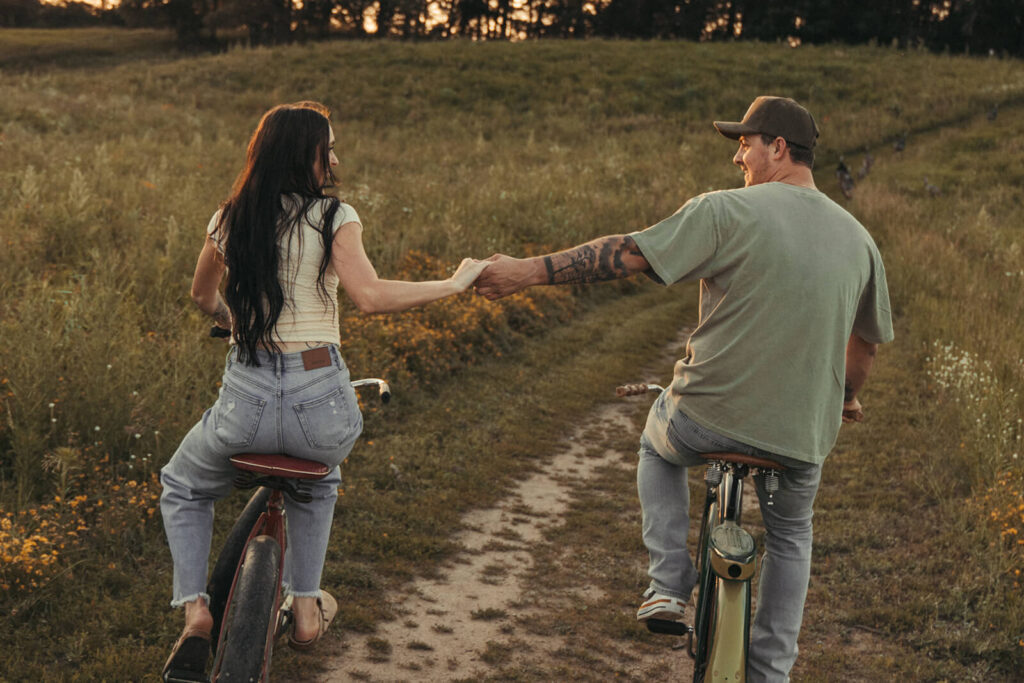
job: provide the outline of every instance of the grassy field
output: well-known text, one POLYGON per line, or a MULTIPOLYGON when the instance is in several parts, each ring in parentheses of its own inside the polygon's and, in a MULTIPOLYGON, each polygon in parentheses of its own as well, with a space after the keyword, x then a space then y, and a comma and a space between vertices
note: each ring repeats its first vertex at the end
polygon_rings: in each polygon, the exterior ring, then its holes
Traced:
MULTIPOLYGON (((822 126, 818 186, 838 197, 832 171, 840 154, 856 169, 866 148, 877 161, 846 206, 872 230, 886 260, 898 327, 897 343, 884 351, 865 398, 872 421, 845 436, 828 468, 840 482, 819 499, 818 576, 812 599, 835 605, 834 619, 882 634, 937 662, 924 677, 1005 677, 1022 666, 1024 627, 1019 571, 1024 563, 1021 441, 1024 262, 1022 233, 1024 65, 1016 61, 970 59, 875 48, 787 48, 771 45, 602 42, 497 44, 334 43, 183 57, 152 49, 159 40, 138 40, 93 62, 66 58, 62 37, 82 45, 82 33, 0 31, 0 367, 0 639, 14 654, 0 662, 0 678, 34 680, 154 679, 179 623, 169 609, 169 561, 154 508, 155 473, 215 393, 224 346, 202 337, 207 324, 186 299, 203 228, 240 167, 247 138, 263 110, 282 101, 319 98, 334 110, 342 194, 361 213, 369 255, 386 277, 434 275, 468 254, 527 253, 652 224, 697 192, 737 185, 732 144, 712 132, 710 119, 740 117, 754 94, 790 94, 810 107, 822 126), (897 155, 890 142, 905 133, 908 148, 897 155)), ((635 282, 586 291, 539 290, 495 306, 467 296, 401 316, 364 318, 344 309, 343 349, 355 374, 386 374, 404 403, 369 418, 367 434, 350 460, 327 578, 348 599, 342 628, 373 629, 375 594, 444 556, 459 510, 486 503, 601 393, 607 374, 628 373, 624 352, 651 355, 687 315, 677 300, 693 298, 693 290, 662 292, 635 282), (529 369, 579 383, 579 394, 553 382, 529 383, 529 369), (497 441, 515 444, 484 460, 472 449, 497 441), (445 419, 447 409, 461 414, 455 430, 424 427, 445 419), (608 337, 584 355, 574 352, 594 337, 608 337), (390 464, 409 475, 395 482, 390 464)), ((844 678, 813 645, 805 645, 803 679, 844 678)), ((124 45, 99 33, 85 43, 124 45)), ((827 633, 828 617, 807 625, 827 633)))
POLYGON ((32 68, 93 68, 121 64, 130 60, 143 59, 147 60, 180 58, 175 49, 174 35, 162 30, 141 29, 137 30, 112 30, 105 28, 75 28, 62 30, 42 29, 5 29, 0 44, 0 69, 21 70, 32 68))

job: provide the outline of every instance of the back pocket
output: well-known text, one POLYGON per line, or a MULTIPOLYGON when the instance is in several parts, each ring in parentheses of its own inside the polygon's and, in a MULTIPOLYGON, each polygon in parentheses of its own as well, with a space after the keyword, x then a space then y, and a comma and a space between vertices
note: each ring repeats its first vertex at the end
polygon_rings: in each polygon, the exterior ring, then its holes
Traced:
POLYGON ((351 439, 353 428, 354 406, 342 388, 336 388, 325 396, 312 400, 295 404, 294 409, 307 441, 313 449, 336 449, 351 439))
POLYGON ((266 401, 244 393, 224 383, 220 396, 212 409, 214 433, 224 445, 234 448, 245 448, 251 445, 255 437, 266 401))

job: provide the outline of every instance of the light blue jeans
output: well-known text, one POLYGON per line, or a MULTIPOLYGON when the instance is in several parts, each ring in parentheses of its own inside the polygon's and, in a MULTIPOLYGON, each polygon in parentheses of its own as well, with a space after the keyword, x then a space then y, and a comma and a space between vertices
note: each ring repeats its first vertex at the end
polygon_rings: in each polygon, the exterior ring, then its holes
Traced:
POLYGON ((287 535, 284 581, 293 596, 317 598, 338 488, 341 482, 339 464, 347 457, 362 429, 362 418, 347 368, 336 347, 329 346, 331 365, 306 371, 300 353, 276 354, 259 351, 260 367, 250 367, 236 361, 236 349, 229 351, 218 399, 187 434, 172 458, 161 470, 161 510, 174 567, 172 608, 202 597, 209 602, 206 586, 215 502, 230 493, 236 472, 228 457, 240 453, 283 453, 320 462, 334 468, 325 478, 311 482, 313 501, 301 504, 285 496, 287 535))
MULTIPOLYGON (((756 611, 752 627, 748 666, 748 681, 786 681, 798 654, 797 642, 810 575, 812 543, 812 507, 821 477, 821 466, 771 454, 708 430, 676 410, 668 422, 668 441, 679 453, 659 455, 645 436, 641 438, 637 478, 639 496, 643 513, 642 534, 650 556, 649 573, 652 588, 661 593, 688 601, 699 577, 686 547, 689 525, 689 496, 687 468, 706 463, 698 454, 712 452, 737 452, 775 460, 787 468, 780 478, 780 486, 769 507, 762 477, 753 477, 766 530, 765 552, 761 568, 756 611)), ((666 410, 664 393, 650 410, 666 410)), ((649 424, 660 422, 650 418, 649 424)))

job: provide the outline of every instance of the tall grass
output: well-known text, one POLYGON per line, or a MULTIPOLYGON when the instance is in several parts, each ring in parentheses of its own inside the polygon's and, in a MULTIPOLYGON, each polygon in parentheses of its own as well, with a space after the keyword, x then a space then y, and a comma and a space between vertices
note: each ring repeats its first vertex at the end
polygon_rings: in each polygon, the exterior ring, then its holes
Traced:
MULTIPOLYGON (((353 204, 365 222, 368 253, 384 277, 435 275, 468 254, 527 253, 652 224, 695 193, 740 182, 728 163, 733 145, 712 132, 711 119, 741 117, 752 96, 764 92, 792 95, 811 107, 822 127, 819 185, 832 188, 829 169, 841 152, 849 157, 870 146, 880 158, 895 136, 910 132, 900 165, 880 162, 849 206, 880 238, 899 315, 907 319, 923 377, 944 365, 939 348, 975 352, 1003 388, 1020 392, 1020 277, 1004 274, 1020 271, 1020 133, 1008 111, 1024 98, 1024 73, 1019 62, 946 57, 884 49, 586 41, 578 43, 472 44, 336 43, 249 50, 192 58, 140 58, 137 52, 77 69, 38 61, 0 73, 0 270, 0 538, 5 556, 0 609, 23 615, 8 626, 26 628, 56 594, 103 576, 102 594, 156 607, 163 604, 168 563, 152 513, 153 475, 215 393, 223 346, 202 336, 207 324, 186 297, 204 226, 242 164, 246 139, 265 108, 284 101, 319 99, 333 108, 342 196, 353 204), (942 129, 981 116, 998 102, 1005 112, 991 127, 942 129), (923 189, 923 174, 944 189, 934 201, 923 189), (148 574, 153 584, 133 585, 127 569, 148 574)), ((387 374, 407 384, 436 387, 455 370, 498 356, 571 321, 581 306, 566 290, 537 290, 493 308, 468 296, 395 318, 362 318, 344 308, 343 350, 356 374, 387 374)), ((951 444, 965 442, 954 463, 971 471, 957 490, 964 497, 993 486, 1001 501, 970 519, 1008 508, 1020 462, 981 441, 960 439, 961 422, 947 421, 951 444)), ((952 413, 1007 432, 1003 417, 962 404, 952 413)), ((107 627, 134 639, 146 625, 127 616, 107 627)), ((0 32, 0 55, 27 34, 0 32)), ((958 395, 934 378, 935 397, 958 395)), ((622 288, 603 288, 588 295, 595 302, 622 288)), ((1001 399, 1000 416, 1021 406, 1001 399)), ((404 551, 372 544, 383 556, 404 551)), ((68 646, 68 663, 84 656, 68 646)))
POLYGON ((900 635, 920 650, 948 653, 962 665, 979 667, 983 678, 1019 675, 1024 659, 1024 597, 1020 573, 1024 567, 1024 389, 1024 235, 1019 224, 1024 193, 1024 126, 1018 110, 1000 111, 993 121, 983 115, 921 135, 899 155, 889 148, 875 151, 879 159, 869 177, 858 185, 849 208, 871 228, 884 255, 899 333, 893 349, 882 348, 880 362, 903 366, 883 369, 880 397, 871 404, 872 381, 868 387, 868 413, 879 423, 855 438, 876 468, 859 470, 879 485, 895 482, 898 501, 882 495, 850 523, 883 535, 870 538, 848 528, 846 543, 858 552, 857 538, 874 551, 864 550, 865 585, 851 586, 850 596, 860 604, 860 622, 900 635), (867 520, 884 513, 892 514, 888 535, 867 520), (903 575, 901 591, 891 593, 893 577, 903 575), (887 566, 893 575, 877 572, 887 566))

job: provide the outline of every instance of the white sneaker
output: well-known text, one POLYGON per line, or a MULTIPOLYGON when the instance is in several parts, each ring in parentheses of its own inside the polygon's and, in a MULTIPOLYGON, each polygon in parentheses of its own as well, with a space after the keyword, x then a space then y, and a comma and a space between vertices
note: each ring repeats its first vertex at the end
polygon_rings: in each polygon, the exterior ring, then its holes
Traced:
POLYGON ((653 588, 649 588, 643 595, 643 602, 637 612, 637 619, 640 623, 652 619, 671 621, 677 621, 683 619, 685 603, 683 600, 656 592, 653 588))

